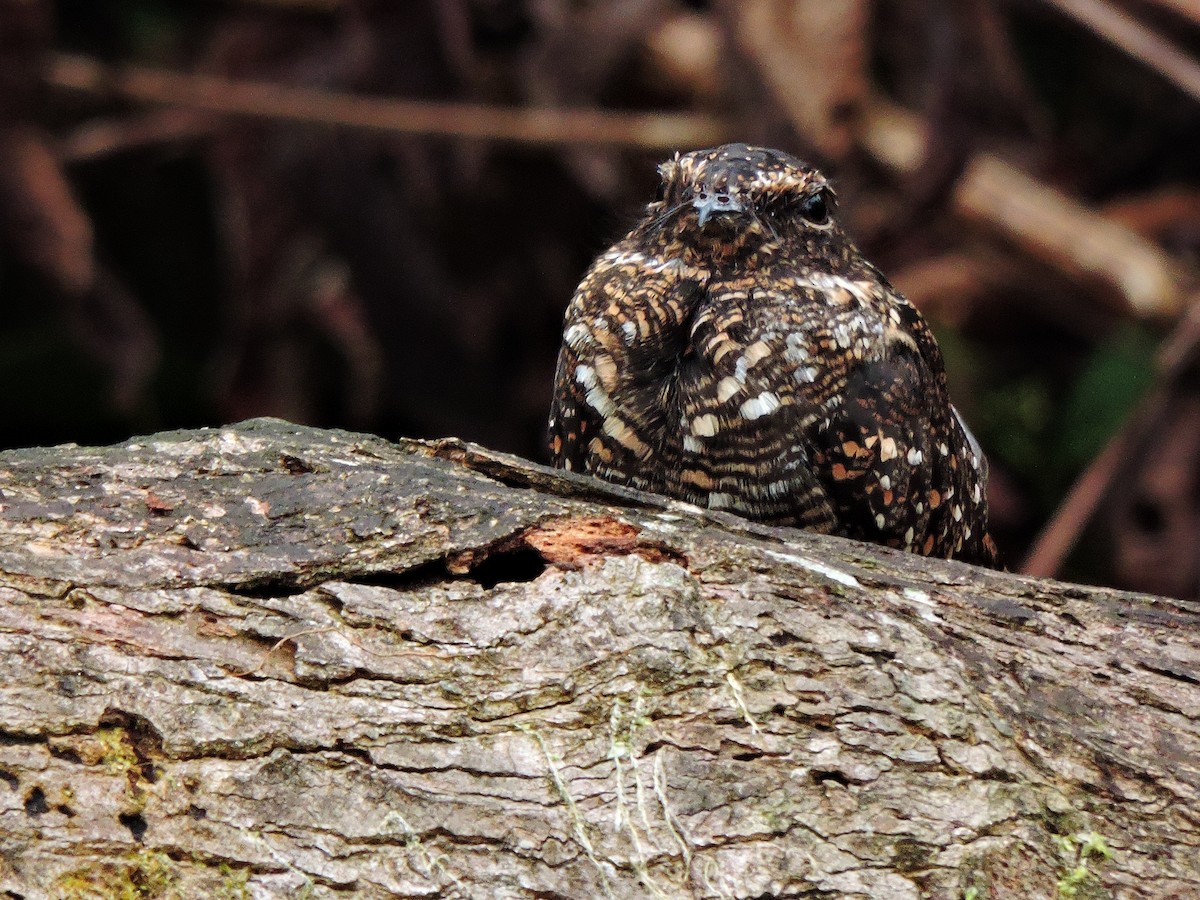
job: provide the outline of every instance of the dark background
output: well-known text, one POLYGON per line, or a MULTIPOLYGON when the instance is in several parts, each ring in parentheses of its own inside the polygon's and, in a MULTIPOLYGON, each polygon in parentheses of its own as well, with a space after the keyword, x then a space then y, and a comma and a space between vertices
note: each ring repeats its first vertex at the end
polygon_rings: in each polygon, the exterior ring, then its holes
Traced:
POLYGON ((654 192, 656 163, 694 133, 781 147, 816 163, 835 179, 843 219, 873 261, 928 314, 948 356, 953 396, 991 457, 994 530, 1010 566, 1017 569, 1044 529, 1072 554, 1043 549, 1034 570, 1193 597, 1200 583, 1200 400, 1194 363, 1200 231, 1200 99, 1185 78, 1200 72, 1200 14, 1183 0, 1091 0, 1078 5, 1110 25, 1075 20, 1048 0, 748 0, 741 2, 662 0, 257 0, 197 2, 0 0, 0 444, 104 443, 167 428, 219 424, 262 414, 395 436, 457 436, 544 461, 542 439, 562 312, 589 260, 623 231, 654 192), (268 95, 246 116, 212 111, 235 93, 205 81, 187 101, 177 75, 241 80, 429 104, 426 132, 335 127, 316 106, 296 117, 268 95), (652 147, 623 137, 618 117, 587 138, 446 137, 466 115, 445 101, 506 108, 598 110, 621 114, 667 111, 692 115, 652 147), (1014 198, 1050 210, 1068 204, 1068 234, 1098 242, 1111 275, 1089 270, 1079 246, 1037 247, 1038 219, 1005 210, 1014 198), (1110 272, 1125 272, 1125 238, 1149 249, 1162 280, 1135 304, 1110 272), (888 160, 898 141, 877 139, 887 105, 900 105, 927 150, 905 168, 888 160), (1004 160, 1025 177, 1021 189, 970 199, 971 175, 985 158, 1004 160), (1142 32, 1168 48, 1139 62, 1119 47, 1123 37, 1142 32), (167 94, 157 102, 126 88, 117 76, 133 67, 167 94), (95 63, 110 67, 84 85, 73 74, 95 63))

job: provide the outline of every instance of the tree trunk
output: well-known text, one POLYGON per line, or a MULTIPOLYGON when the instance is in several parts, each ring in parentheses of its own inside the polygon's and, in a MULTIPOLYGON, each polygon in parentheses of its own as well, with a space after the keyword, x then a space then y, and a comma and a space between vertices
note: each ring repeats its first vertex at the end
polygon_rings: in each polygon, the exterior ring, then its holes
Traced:
POLYGON ((451 442, 401 442, 259 420, 224 429, 161 434, 116 447, 24 450, 0 455, 0 778, 0 890, 17 897, 921 898, 1200 897, 1200 608, 1195 604, 1022 578, 799 532, 761 527, 451 442))

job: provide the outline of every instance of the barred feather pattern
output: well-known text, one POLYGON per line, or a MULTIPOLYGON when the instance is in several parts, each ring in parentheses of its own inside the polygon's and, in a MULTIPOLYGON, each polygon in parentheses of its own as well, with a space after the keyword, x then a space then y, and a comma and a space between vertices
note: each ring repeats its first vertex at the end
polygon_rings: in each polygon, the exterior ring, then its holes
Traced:
POLYGON ((662 193, 635 228, 593 262, 567 308, 549 425, 551 458, 561 467, 759 521, 843 535, 921 554, 996 566, 998 553, 988 531, 986 458, 949 400, 941 353, 922 315, 863 257, 835 220, 833 191, 820 173, 784 152, 735 144, 677 156, 660 166, 662 193))

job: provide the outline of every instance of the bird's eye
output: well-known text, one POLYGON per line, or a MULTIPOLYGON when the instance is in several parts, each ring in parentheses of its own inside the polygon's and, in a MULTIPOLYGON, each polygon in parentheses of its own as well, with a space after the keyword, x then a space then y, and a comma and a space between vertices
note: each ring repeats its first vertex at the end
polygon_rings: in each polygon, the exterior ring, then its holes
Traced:
POLYGON ((805 198, 800 205, 801 214, 809 223, 820 225, 829 222, 829 204, 824 189, 805 198))

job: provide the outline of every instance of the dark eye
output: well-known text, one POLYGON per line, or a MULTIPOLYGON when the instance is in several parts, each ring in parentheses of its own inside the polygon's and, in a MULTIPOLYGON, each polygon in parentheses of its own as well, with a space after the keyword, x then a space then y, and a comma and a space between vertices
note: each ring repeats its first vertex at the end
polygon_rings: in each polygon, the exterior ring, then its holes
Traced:
POLYGON ((829 205, 825 190, 820 191, 807 197, 800 204, 800 213, 809 223, 820 225, 829 221, 829 205))

